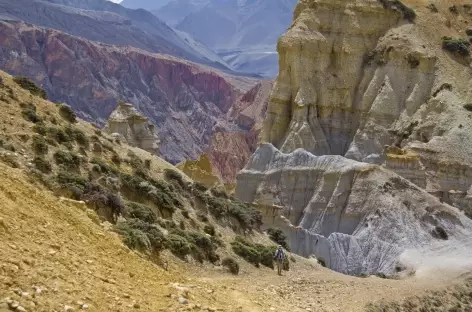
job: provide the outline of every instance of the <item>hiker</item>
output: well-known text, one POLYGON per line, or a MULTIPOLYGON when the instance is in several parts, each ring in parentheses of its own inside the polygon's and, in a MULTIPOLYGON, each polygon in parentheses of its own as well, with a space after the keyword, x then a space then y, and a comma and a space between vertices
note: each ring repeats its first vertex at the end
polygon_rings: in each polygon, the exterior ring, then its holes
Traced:
POLYGON ((280 244, 274 254, 274 259, 276 262, 277 269, 278 273, 278 275, 282 275, 282 271, 285 258, 285 254, 283 249, 281 245, 280 244))

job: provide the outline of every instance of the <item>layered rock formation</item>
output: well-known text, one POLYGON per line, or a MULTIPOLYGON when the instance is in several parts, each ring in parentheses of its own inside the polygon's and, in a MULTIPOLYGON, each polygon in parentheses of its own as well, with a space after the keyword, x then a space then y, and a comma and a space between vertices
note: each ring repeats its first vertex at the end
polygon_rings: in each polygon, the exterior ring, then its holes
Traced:
POLYGON ((351 274, 394 273, 399 256, 407 249, 419 249, 430 255, 462 249, 471 252, 466 240, 472 236, 472 223, 462 212, 440 201, 455 205, 465 210, 469 208, 472 161, 467 155, 472 147, 471 115, 462 107, 471 101, 470 84, 472 80, 469 63, 443 51, 437 39, 444 35, 461 35, 461 20, 452 21, 445 3, 438 6, 438 13, 434 17, 426 7, 416 7, 417 18, 415 23, 407 22, 404 13, 412 12, 402 7, 384 7, 378 0, 301 0, 297 6, 292 26, 279 41, 280 71, 273 90, 261 135, 262 144, 238 177, 236 195, 243 200, 268 207, 283 206, 284 212, 278 223, 289 235, 292 249, 304 255, 316 254, 332 269, 351 274), (442 239, 450 239, 446 244, 441 244, 442 239), (445 21, 444 26, 437 21, 445 21))
POLYGON ((288 154, 282 153, 270 144, 264 144, 256 152, 238 178, 236 193, 237 197, 246 202, 253 202, 262 207, 282 207, 283 218, 276 218, 272 214, 273 223, 265 226, 275 225, 283 229, 287 235, 292 251, 304 256, 314 255, 332 269, 345 273, 357 275, 382 273, 390 275, 403 268, 398 258, 406 249, 441 248, 442 252, 453 252, 458 249, 470 248, 469 243, 472 232, 472 221, 457 210, 442 203, 437 199, 401 177, 378 166, 347 159, 341 156, 316 156, 301 149, 288 154))
POLYGON ((111 46, 93 42, 50 29, 43 29, 20 22, 0 22, 0 46, 0 68, 14 75, 28 76, 33 79, 47 91, 49 98, 57 102, 65 102, 72 106, 81 118, 103 125, 115 107, 118 100, 122 99, 132 104, 155 124, 161 137, 160 152, 169 162, 177 163, 185 159, 196 159, 207 147, 215 128, 219 131, 227 131, 240 128, 226 116, 237 99, 253 86, 256 82, 250 79, 230 76, 199 65, 163 55, 149 53, 134 48, 111 46))
POLYGON ((138 147, 153 154, 157 154, 159 150, 159 140, 158 135, 155 131, 155 126, 151 123, 150 123, 148 118, 144 116, 134 108, 132 104, 126 103, 124 101, 120 101, 117 107, 110 116, 104 129, 104 131, 110 134, 115 135, 115 134, 122 138, 130 145, 138 147))

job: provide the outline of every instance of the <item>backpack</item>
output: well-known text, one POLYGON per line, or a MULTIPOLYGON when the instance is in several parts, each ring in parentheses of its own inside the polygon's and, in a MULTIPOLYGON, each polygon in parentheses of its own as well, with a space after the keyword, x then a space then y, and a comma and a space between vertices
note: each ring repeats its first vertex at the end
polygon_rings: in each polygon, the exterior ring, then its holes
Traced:
POLYGON ((274 260, 284 260, 285 256, 284 251, 281 249, 277 249, 275 253, 274 260))

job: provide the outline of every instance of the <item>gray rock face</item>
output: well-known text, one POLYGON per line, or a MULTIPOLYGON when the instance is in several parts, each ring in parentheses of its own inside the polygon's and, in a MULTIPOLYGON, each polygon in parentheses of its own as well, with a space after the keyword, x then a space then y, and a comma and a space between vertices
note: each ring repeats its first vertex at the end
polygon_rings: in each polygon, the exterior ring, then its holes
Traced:
POLYGON ((314 255, 329 267, 337 271, 349 274, 393 274, 399 264, 399 257, 405 250, 423 248, 431 252, 447 238, 447 243, 441 252, 454 250, 465 245, 472 235, 472 221, 466 217, 458 210, 442 203, 437 199, 410 182, 393 173, 378 166, 347 159, 341 156, 316 156, 301 149, 285 155, 270 144, 262 144, 252 157, 246 167, 238 176, 236 196, 244 201, 257 203, 261 205, 275 205, 283 207, 282 216, 274 219, 274 225, 283 229, 288 236, 291 249, 298 254, 305 256, 314 255), (437 235, 438 231, 446 234, 442 237, 437 235))

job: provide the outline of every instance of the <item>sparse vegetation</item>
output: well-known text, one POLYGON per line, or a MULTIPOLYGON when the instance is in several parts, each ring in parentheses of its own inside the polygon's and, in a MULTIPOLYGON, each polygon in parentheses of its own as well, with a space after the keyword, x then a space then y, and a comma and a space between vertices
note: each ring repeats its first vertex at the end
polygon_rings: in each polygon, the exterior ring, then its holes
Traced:
POLYGON ((183 178, 181 174, 175 170, 171 169, 165 169, 164 171, 164 175, 166 179, 174 183, 174 185, 176 185, 180 187, 181 189, 185 190, 187 189, 187 185, 183 178))
POLYGON ((22 88, 26 90, 30 91, 31 94, 38 96, 44 99, 47 99, 47 95, 44 89, 40 88, 33 82, 29 79, 25 77, 14 77, 12 80, 22 88))
POLYGON ((442 43, 443 49, 444 49, 450 52, 455 53, 461 56, 465 57, 470 55, 470 49, 469 51, 470 43, 470 42, 466 40, 461 38, 443 37, 442 39, 443 41, 443 45, 442 43))
POLYGON ((228 257, 222 260, 221 265, 227 268, 228 268, 229 272, 235 275, 238 275, 239 273, 239 265, 235 259, 228 257))
POLYGON ((92 158, 90 162, 93 164, 95 164, 100 167, 100 172, 106 174, 112 174, 117 175, 120 173, 119 169, 112 165, 107 163, 107 162, 100 158, 95 157, 93 158, 92 158))
POLYGON ((50 163, 44 158, 39 156, 37 156, 33 159, 32 163, 34 164, 35 168, 42 172, 47 174, 52 172, 52 167, 50 163))
POLYGON ((216 231, 214 226, 210 224, 206 224, 204 228, 204 232, 212 236, 215 236, 216 235, 216 231))
POLYGON ((37 115, 37 112, 36 107, 34 104, 30 103, 21 103, 20 105, 22 108, 22 115, 24 118, 24 119, 33 123, 40 123, 42 120, 42 118, 37 115))
POLYGON ((150 224, 138 219, 128 219, 128 220, 118 223, 115 229, 123 238, 124 242, 129 248, 152 254, 156 254, 165 248, 166 239, 163 234, 156 225, 150 224))
POLYGON ((60 150, 60 151, 55 152, 53 156, 55 161, 57 165, 61 165, 68 169, 72 169, 76 170, 80 168, 81 161, 79 156, 73 152, 65 151, 60 150))
POLYGON ((273 261, 273 252, 275 251, 275 247, 270 247, 259 244, 254 244, 243 238, 239 236, 231 243, 233 251, 238 255, 257 267, 261 264, 270 268, 274 268, 273 261))
POLYGON ((70 123, 75 123, 77 122, 77 118, 76 115, 71 108, 71 107, 65 104, 60 104, 59 107, 59 113, 61 117, 70 123))
POLYGON ((68 127, 65 127, 64 131, 71 140, 75 140, 80 146, 88 148, 89 144, 89 140, 85 133, 81 130, 75 127, 71 126, 66 126, 68 127))
POLYGON ((32 143, 32 147, 34 152, 39 155, 44 155, 48 153, 49 147, 44 137, 40 135, 34 135, 33 138, 32 143))

